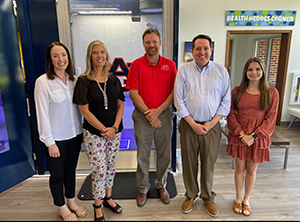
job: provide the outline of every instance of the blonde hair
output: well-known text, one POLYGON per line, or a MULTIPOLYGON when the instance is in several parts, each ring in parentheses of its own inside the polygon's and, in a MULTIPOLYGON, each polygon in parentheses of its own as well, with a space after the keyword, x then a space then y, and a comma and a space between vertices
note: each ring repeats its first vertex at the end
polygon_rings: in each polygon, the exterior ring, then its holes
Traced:
POLYGON ((102 42, 99 40, 94 40, 88 45, 86 57, 86 68, 85 72, 80 76, 88 76, 86 77, 90 80, 94 80, 95 79, 95 75, 93 71, 92 70, 93 65, 91 57, 92 57, 92 51, 94 46, 99 45, 103 46, 104 49, 106 53, 106 62, 103 68, 103 74, 106 75, 110 76, 108 72, 109 69, 111 64, 111 60, 106 47, 103 42, 102 42))
POLYGON ((262 70, 263 74, 260 80, 259 85, 259 92, 260 90, 259 99, 259 108, 262 110, 268 110, 270 106, 271 102, 271 94, 269 89, 269 85, 267 81, 266 75, 265 68, 263 61, 257 57, 253 57, 253 58, 248 59, 244 67, 242 80, 236 95, 234 99, 234 106, 238 111, 238 103, 241 96, 246 90, 249 84, 249 80, 247 77, 247 72, 249 65, 253 62, 255 62, 259 64, 262 70))

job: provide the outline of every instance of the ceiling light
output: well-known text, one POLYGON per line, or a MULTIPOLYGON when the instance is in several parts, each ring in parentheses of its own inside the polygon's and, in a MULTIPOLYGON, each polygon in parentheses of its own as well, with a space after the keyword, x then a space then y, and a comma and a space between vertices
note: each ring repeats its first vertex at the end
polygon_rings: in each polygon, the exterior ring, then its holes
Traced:
POLYGON ((78 14, 85 15, 89 15, 104 14, 116 14, 120 15, 131 14, 133 13, 130 11, 89 11, 85 10, 87 11, 78 11, 78 14))
POLYGON ((141 8, 141 12, 146 13, 157 13, 162 12, 162 8, 141 8))
POLYGON ((140 0, 140 11, 144 13, 158 13, 162 12, 162 1, 160 0, 140 0))
POLYGON ((96 11, 119 11, 119 8, 74 8, 70 9, 71 14, 72 12, 87 11, 91 11, 89 12, 96 11))

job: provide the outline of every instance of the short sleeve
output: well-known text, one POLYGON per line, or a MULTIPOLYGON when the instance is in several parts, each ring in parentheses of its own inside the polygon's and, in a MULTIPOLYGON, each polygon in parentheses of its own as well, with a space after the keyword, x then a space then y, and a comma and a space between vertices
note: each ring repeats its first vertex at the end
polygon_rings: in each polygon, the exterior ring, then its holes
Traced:
POLYGON ((113 75, 113 78, 114 84, 116 88, 118 95, 118 99, 123 100, 121 101, 125 101, 125 95, 124 95, 120 80, 119 79, 117 76, 113 75))
POLYGON ((74 90, 73 99, 73 103, 80 105, 84 105, 88 104, 90 100, 88 94, 89 84, 89 80, 84 76, 79 76, 77 79, 77 81, 74 90))
POLYGON ((139 90, 139 71, 140 69, 138 63, 139 65, 139 60, 137 59, 133 61, 131 65, 128 73, 126 85, 126 89, 131 90, 129 89, 135 90, 139 90))

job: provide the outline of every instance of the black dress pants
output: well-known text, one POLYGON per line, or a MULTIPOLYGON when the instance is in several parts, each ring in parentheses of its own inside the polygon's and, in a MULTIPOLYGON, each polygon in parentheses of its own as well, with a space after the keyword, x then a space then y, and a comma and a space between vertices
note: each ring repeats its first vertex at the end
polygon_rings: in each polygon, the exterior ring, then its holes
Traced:
POLYGON ((54 203, 54 205, 59 206, 64 206, 65 202, 64 196, 69 199, 75 197, 76 173, 76 171, 82 140, 82 133, 75 137, 67 140, 61 141, 54 141, 58 147, 60 152, 60 157, 56 158, 49 156, 48 148, 43 144, 43 147, 50 174, 49 183, 50 188, 54 203))

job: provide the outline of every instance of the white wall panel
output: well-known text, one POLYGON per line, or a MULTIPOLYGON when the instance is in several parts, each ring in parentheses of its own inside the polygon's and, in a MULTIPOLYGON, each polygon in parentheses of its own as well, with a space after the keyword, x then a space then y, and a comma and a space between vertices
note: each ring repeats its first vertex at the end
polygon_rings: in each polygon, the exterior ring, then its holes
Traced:
MULTIPOLYGON (((85 16, 80 15, 71 17, 72 27, 72 32, 74 56, 74 61, 75 67, 80 67, 83 73, 85 70, 85 60, 87 47, 90 42, 97 39, 103 42, 106 46, 112 60, 116 57, 122 57, 126 63, 131 62, 145 53, 142 43, 142 34, 149 26, 157 28, 162 35, 162 15, 141 15, 141 22, 131 22, 131 15, 121 15, 115 16, 111 15, 85 16)), ((161 54, 162 47, 160 51, 161 54)))

